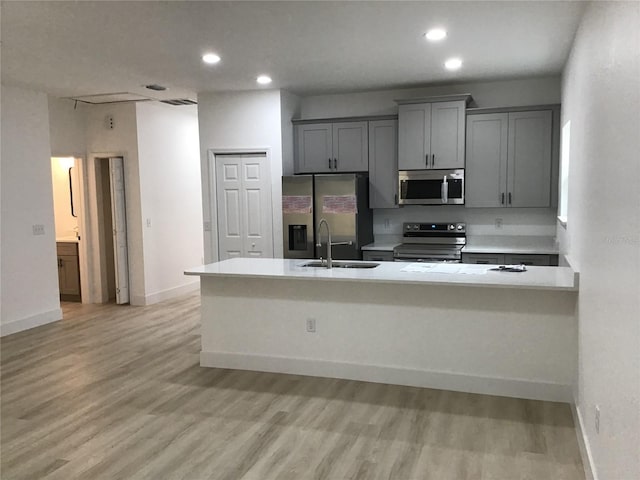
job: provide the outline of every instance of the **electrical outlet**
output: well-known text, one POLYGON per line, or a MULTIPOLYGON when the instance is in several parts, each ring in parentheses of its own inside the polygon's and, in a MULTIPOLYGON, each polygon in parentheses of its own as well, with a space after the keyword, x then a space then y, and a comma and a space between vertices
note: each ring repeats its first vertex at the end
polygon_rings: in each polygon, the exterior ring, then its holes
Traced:
POLYGON ((503 219, 501 218, 496 218, 495 221, 495 228, 497 229, 501 229, 503 226, 503 219))
POLYGON ((595 427, 596 433, 600 434, 600 409, 599 405, 596 405, 595 408, 595 417, 594 419, 595 423, 595 427))
POLYGON ((45 234, 44 225, 40 224, 34 224, 33 226, 32 224, 32 229, 33 235, 43 235, 45 234))
POLYGON ((306 321, 306 331, 311 333, 315 333, 316 331, 316 319, 314 318, 308 318, 306 321))

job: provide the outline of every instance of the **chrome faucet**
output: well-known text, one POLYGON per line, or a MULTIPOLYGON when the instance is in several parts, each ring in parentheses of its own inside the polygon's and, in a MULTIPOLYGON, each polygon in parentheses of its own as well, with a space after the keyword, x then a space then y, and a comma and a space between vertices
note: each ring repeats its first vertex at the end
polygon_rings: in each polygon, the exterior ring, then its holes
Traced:
MULTIPOLYGON (((326 219, 322 218, 318 223, 317 234, 318 239, 316 247, 321 247, 321 243, 320 238, 321 228, 323 224, 326 226, 327 234, 327 260, 326 264, 328 269, 332 269, 332 262, 331 247, 337 245, 351 245, 354 243, 352 241, 340 242, 331 242, 331 234, 329 225, 326 219)), ((322 260, 322 258, 319 259, 322 260)))

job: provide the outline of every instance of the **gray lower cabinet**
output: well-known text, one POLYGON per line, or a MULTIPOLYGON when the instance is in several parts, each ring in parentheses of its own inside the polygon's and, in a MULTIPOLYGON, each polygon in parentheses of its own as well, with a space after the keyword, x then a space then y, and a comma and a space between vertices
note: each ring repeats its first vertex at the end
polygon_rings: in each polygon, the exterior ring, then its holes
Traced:
POLYGON ((77 243, 67 242, 59 242, 56 244, 57 250, 58 274, 59 282, 59 290, 61 299, 66 300, 75 300, 79 301, 81 292, 80 287, 80 277, 79 266, 78 247, 77 243))
POLYGON ((368 172, 368 125, 366 121, 358 122, 351 122, 304 124, 296 125, 296 144, 295 173, 326 173, 349 172, 368 172))
POLYGON ((551 207, 552 151, 552 110, 538 110, 532 111, 474 114, 467 117, 465 192, 465 207, 551 207))
POLYGON ((363 261, 394 261, 393 251, 380 251, 368 250, 363 252, 363 261))
POLYGON ((469 264, 480 264, 509 265, 520 264, 536 266, 558 266, 558 255, 552 254, 504 254, 500 253, 496 254, 488 254, 480 253, 476 254, 468 253, 462 253, 462 263, 469 264))
POLYGON ((397 144, 398 132, 398 120, 392 120, 369 121, 369 208, 398 208, 398 148, 397 144))
POLYGON ((462 263, 469 264, 492 264, 496 265, 505 263, 505 258, 504 254, 468 254, 462 253, 462 263))

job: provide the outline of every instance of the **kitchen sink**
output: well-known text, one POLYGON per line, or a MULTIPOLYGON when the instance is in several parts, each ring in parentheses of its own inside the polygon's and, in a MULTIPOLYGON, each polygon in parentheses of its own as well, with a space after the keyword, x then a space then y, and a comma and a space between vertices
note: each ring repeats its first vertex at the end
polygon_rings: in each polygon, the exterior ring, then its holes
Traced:
MULTIPOLYGON (((332 261, 332 268, 365 268, 367 269, 372 268, 376 268, 380 263, 357 262, 359 263, 350 262, 338 261, 332 261)), ((304 267, 318 267, 327 268, 327 265, 325 261, 311 261, 300 266, 304 267)))

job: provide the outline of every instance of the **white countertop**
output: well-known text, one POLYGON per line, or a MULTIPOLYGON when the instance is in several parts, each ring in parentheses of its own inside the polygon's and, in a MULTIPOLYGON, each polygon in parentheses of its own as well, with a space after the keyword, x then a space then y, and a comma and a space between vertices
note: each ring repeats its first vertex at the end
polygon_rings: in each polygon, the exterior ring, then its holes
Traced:
POLYGON ((395 247, 401 244, 401 241, 385 240, 381 241, 375 241, 362 247, 361 246, 361 250, 366 251, 386 251, 393 252, 395 247))
POLYGON ((68 236, 70 237, 57 237, 56 240, 57 243, 79 243, 79 241, 77 237, 73 236, 68 236))
POLYGON ((498 236, 479 235, 473 236, 468 235, 466 239, 466 244, 462 250, 463 253, 482 253, 493 254, 497 253, 516 254, 551 254, 555 255, 559 254, 559 247, 554 236, 514 236, 510 235, 498 236))
MULTIPOLYGON (((401 262, 380 262, 378 267, 370 269, 344 268, 302 267, 301 265, 314 260, 294 259, 242 258, 235 258, 186 270, 185 275, 208 277, 239 277, 281 279, 319 280, 386 283, 401 284, 453 285, 477 287, 577 291, 578 285, 577 276, 570 267, 527 267, 527 272, 517 273, 486 270, 485 274, 476 274, 491 266, 483 265, 443 264, 413 264, 401 262), (411 264, 417 269, 426 270, 418 272, 405 271, 411 264), (428 272, 432 268, 438 271, 450 271, 443 273, 428 272), (462 269, 471 273, 455 272, 462 269)), ((359 263, 353 260, 348 263, 359 263)))

